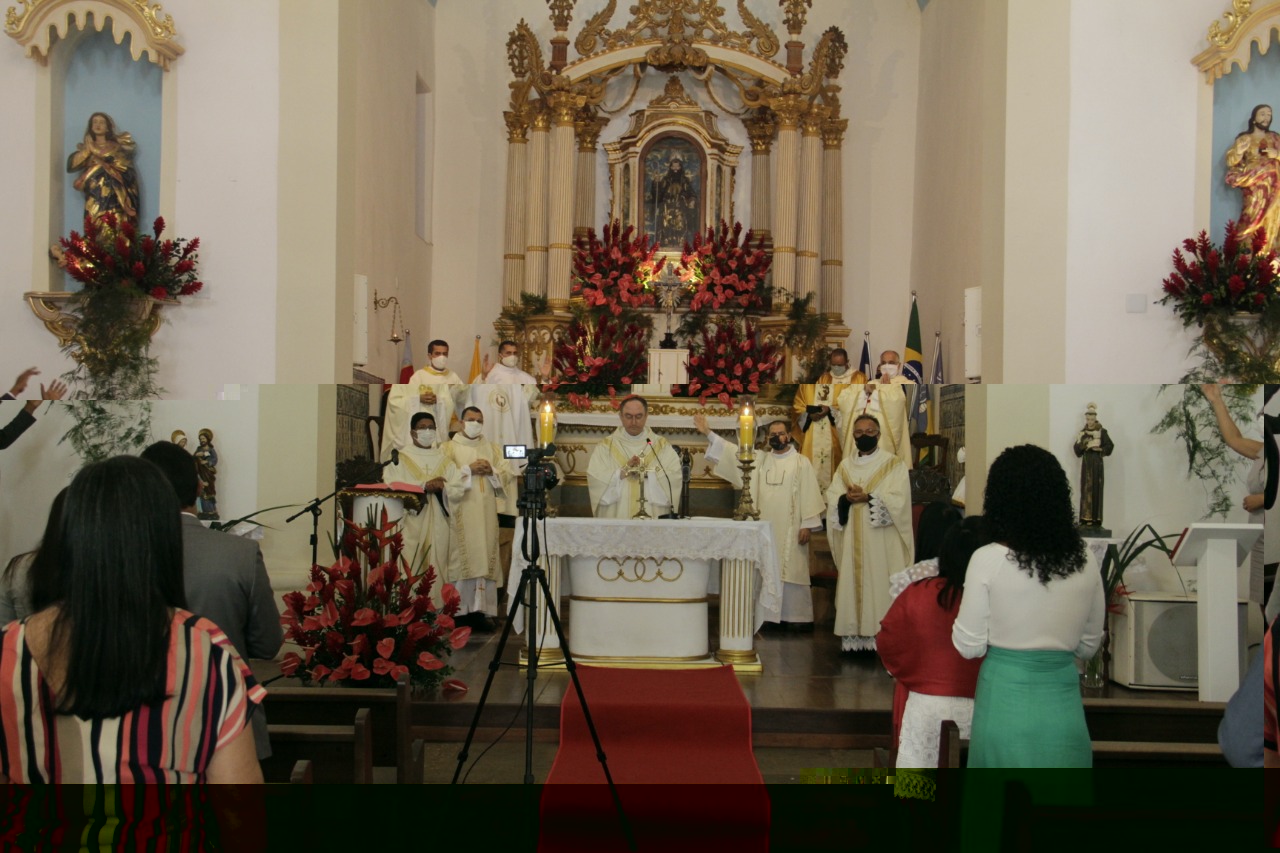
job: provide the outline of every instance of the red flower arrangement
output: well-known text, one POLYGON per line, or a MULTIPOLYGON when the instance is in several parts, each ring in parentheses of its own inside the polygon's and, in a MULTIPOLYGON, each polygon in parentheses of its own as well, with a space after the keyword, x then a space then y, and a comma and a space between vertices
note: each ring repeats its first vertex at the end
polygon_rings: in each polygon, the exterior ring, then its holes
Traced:
POLYGON ((165 227, 164 218, 156 217, 151 234, 140 235, 132 220, 118 218, 112 213, 105 213, 98 222, 89 216, 85 217, 83 235, 75 231, 59 241, 62 251, 61 263, 72 278, 90 288, 122 287, 135 289, 158 300, 171 299, 196 293, 204 287, 197 273, 199 238, 160 239, 165 227))
POLYGON ((731 229, 722 219, 718 229, 708 227, 705 235, 697 234, 692 244, 686 242, 676 276, 693 290, 690 310, 697 311, 706 308, 717 310, 727 307, 748 310, 761 308, 764 304, 765 280, 773 258, 763 249, 763 234, 755 240, 755 249, 751 248, 753 232, 748 231, 742 236, 742 224, 736 221, 731 229))
POLYGON ((585 240, 578 238, 573 263, 573 294, 582 298, 588 307, 602 309, 618 317, 626 307, 633 309, 653 305, 655 296, 648 285, 664 266, 665 259, 655 257, 658 247, 645 233, 634 236, 634 226, 621 227, 621 223, 615 220, 603 228, 603 240, 597 239, 594 230, 589 229, 585 240))
POLYGON ((732 406, 733 395, 759 392, 762 386, 775 382, 782 363, 782 353, 776 344, 760 342, 750 320, 730 320, 716 326, 713 331, 710 326, 704 328, 688 363, 689 383, 684 386, 672 386, 672 395, 697 395, 704 405, 707 398, 714 395, 727 406, 732 406))
POLYGON ((1260 313, 1278 301, 1277 277, 1280 267, 1275 252, 1265 250, 1265 234, 1259 229, 1247 243, 1242 239, 1235 221, 1227 223, 1222 248, 1212 244, 1203 230, 1196 239, 1187 238, 1173 253, 1174 272, 1163 281, 1165 296, 1159 300, 1160 305, 1170 302, 1186 326, 1203 323, 1205 316, 1214 313, 1260 313))
MULTIPOLYGON (((287 640, 301 646, 304 653, 286 653, 281 666, 283 674, 310 682, 371 687, 389 687, 406 674, 413 685, 432 688, 453 671, 446 662, 452 651, 465 646, 472 629, 455 627, 454 618, 461 601, 453 585, 442 586, 443 607, 437 609, 429 594, 438 577, 431 565, 415 576, 402 556, 403 542, 396 522, 389 522, 384 508, 380 522, 363 527, 344 519, 347 529, 344 544, 355 551, 357 558, 340 557, 332 567, 313 566, 307 590, 284 595, 285 611, 281 618, 287 640)), ((444 689, 467 689, 461 681, 452 678, 443 682, 444 689)))
POLYGON ((597 316, 583 315, 576 318, 553 351, 553 370, 556 380, 546 386, 550 390, 566 389, 570 404, 583 409, 590 404, 590 395, 606 394, 613 399, 635 382, 643 382, 647 378, 649 329, 644 322, 601 313, 597 316))

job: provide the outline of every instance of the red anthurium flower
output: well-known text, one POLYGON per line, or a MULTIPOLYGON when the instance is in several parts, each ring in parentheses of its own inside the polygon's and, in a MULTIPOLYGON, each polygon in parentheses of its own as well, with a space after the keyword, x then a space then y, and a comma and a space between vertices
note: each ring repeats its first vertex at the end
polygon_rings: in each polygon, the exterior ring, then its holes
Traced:
POLYGON ((302 661, 297 653, 290 652, 286 654, 281 663, 281 671, 284 676, 289 677, 293 676, 301 666, 302 661))
POLYGON ((362 608, 355 613, 351 624, 356 627, 370 625, 377 621, 378 617, 376 612, 369 608, 362 608))
POLYGON ((460 649, 466 645, 471 634, 471 628, 466 627, 456 628, 451 632, 449 638, 449 644, 454 649, 460 649))
POLYGON ((444 667, 445 663, 429 652, 424 651, 419 654, 417 659, 417 663, 420 668, 430 671, 440 669, 444 667))
POLYGON ((441 688, 446 692, 450 692, 463 693, 467 692, 468 688, 466 684, 460 680, 451 678, 444 681, 441 688))
POLYGON ((387 637, 379 641, 376 648, 379 655, 383 658, 389 658, 395 649, 395 642, 393 638, 387 637))

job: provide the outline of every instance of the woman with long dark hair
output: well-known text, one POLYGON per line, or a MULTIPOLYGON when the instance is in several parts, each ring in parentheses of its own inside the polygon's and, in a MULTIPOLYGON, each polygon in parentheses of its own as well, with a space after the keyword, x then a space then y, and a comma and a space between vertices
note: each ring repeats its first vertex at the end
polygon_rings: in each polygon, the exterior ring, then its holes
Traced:
POLYGON ((1092 753, 1074 658, 1089 659, 1101 644, 1105 617, 1102 577, 1075 526, 1070 486, 1062 466, 1051 453, 1034 445, 1007 448, 990 467, 983 509, 992 543, 978 550, 969 563, 964 594, 952 633, 953 646, 966 658, 986 656, 978 678, 968 767, 1091 767, 1092 753))
POLYGON ((176 495, 162 473, 151 463, 132 457, 118 457, 84 467, 69 487, 62 516, 56 571, 32 578, 35 614, 0 631, 0 774, 15 782, 122 783, 135 782, 258 782, 262 779, 248 722, 250 712, 265 694, 219 628, 184 609, 182 536, 176 495))
POLYGON ((930 768, 937 767, 940 725, 946 719, 957 721, 962 737, 969 737, 975 688, 981 661, 962 658, 951 643, 952 627, 961 603, 969 561, 976 550, 988 543, 982 518, 975 516, 949 526, 936 550, 934 576, 917 580, 902 591, 890 608, 877 635, 877 649, 886 669, 895 677, 895 740, 898 752, 897 768, 930 768), (899 710, 898 693, 904 694, 899 710))

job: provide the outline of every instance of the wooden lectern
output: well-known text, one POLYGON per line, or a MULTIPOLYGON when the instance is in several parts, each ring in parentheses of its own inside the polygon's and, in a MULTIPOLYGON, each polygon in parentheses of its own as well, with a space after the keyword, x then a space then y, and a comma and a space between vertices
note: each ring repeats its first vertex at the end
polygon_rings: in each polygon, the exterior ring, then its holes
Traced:
POLYGON ((1198 653, 1197 668, 1200 701, 1226 702, 1236 692, 1240 680, 1237 614, 1237 572, 1264 528, 1260 525, 1199 523, 1187 529, 1175 547, 1172 557, 1174 566, 1196 566, 1198 595, 1197 618, 1198 653))

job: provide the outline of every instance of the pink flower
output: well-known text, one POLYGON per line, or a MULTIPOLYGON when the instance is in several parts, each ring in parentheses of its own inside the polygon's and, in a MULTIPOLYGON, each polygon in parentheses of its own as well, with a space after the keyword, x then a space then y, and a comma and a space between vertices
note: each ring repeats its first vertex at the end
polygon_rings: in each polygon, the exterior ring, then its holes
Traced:
POLYGON ((394 639, 390 637, 386 637, 378 642, 376 648, 380 657, 385 658, 390 658, 395 648, 395 643, 394 639))
POLYGON ((417 661, 417 665, 424 670, 430 671, 442 669, 446 664, 430 652, 424 651, 419 654, 417 661))

